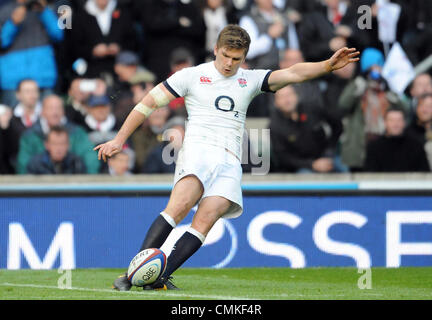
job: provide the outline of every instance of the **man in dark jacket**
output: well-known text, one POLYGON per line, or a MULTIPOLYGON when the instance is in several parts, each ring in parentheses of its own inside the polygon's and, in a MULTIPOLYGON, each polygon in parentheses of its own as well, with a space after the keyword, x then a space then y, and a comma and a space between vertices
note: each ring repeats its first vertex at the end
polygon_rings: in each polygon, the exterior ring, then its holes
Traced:
POLYGON ((146 55, 144 62, 156 76, 156 84, 166 79, 170 72, 170 67, 169 63, 171 54, 177 47, 184 47, 194 54, 194 59, 197 64, 203 62, 205 54, 205 35, 206 29, 203 17, 196 2, 197 1, 165 0, 150 0, 146 1, 136 1, 137 5, 142 6, 137 10, 140 10, 143 27, 145 31, 146 47, 146 55))
POLYGON ((346 172, 347 168, 335 156, 335 151, 337 142, 342 130, 342 125, 340 120, 325 111, 325 109, 312 105, 306 104, 302 104, 296 91, 293 86, 287 86, 277 91, 275 95, 275 104, 276 108, 271 117, 270 127, 272 171, 281 172, 346 172), (325 128, 332 129, 330 134, 325 128))
POLYGON ((413 137, 403 133, 405 128, 405 120, 403 111, 396 109, 389 109, 385 114, 385 134, 377 139, 369 143, 367 149, 365 165, 365 171, 372 172, 426 172, 430 170, 425 151, 423 145, 413 137))
POLYGON ((348 9, 345 1, 335 0, 331 1, 325 0, 321 10, 315 10, 304 15, 299 30, 299 36, 301 49, 307 61, 318 61, 340 49, 345 46, 353 46, 357 48, 361 48, 358 42, 358 28, 356 24, 357 20, 353 16, 348 14, 348 9))
POLYGON ((68 151, 69 149, 69 138, 67 129, 63 127, 53 127, 46 137, 45 144, 45 150, 44 152, 33 157, 27 167, 28 174, 82 174, 86 173, 85 165, 81 158, 68 151))
POLYGON ((12 111, 13 113, 9 120, 4 122, 0 131, 4 141, 2 149, 6 157, 11 170, 9 173, 15 173, 17 170, 17 157, 19 149, 19 145, 20 139, 26 130, 30 128, 39 121, 40 116, 42 109, 42 105, 39 100, 40 94, 39 88, 36 81, 29 79, 23 79, 18 85, 16 95, 19 102, 12 111))
POLYGON ((73 52, 73 59, 83 58, 87 63, 87 69, 84 76, 88 78, 104 78, 102 79, 114 78, 114 68, 115 58, 118 53, 123 50, 137 50, 137 39, 133 24, 132 18, 128 8, 113 0, 101 1, 87 0, 83 8, 74 11, 71 33, 68 46, 73 52))

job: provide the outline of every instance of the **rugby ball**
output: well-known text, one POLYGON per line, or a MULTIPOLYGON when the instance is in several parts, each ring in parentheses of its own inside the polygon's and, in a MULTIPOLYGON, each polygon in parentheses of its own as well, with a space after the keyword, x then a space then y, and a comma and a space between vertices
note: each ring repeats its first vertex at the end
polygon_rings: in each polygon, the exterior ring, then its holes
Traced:
POLYGON ((131 261, 128 270, 128 279, 132 285, 140 287, 155 282, 159 277, 165 271, 166 265, 166 254, 159 249, 154 248, 150 248, 142 251, 137 254, 131 261))

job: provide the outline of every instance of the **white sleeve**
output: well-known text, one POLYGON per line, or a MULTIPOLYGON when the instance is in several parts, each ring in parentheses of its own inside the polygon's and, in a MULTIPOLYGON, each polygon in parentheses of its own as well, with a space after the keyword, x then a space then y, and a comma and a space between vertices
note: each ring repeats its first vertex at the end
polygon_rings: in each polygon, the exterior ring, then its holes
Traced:
POLYGON ((253 77, 255 84, 255 89, 254 96, 255 96, 264 92, 272 92, 269 88, 268 83, 268 79, 272 71, 273 70, 257 69, 253 69, 255 70, 250 70, 250 72, 253 72, 253 77))
POLYGON ((239 26, 247 31, 251 39, 250 47, 247 56, 248 59, 252 59, 260 55, 268 53, 272 47, 273 41, 271 37, 267 34, 260 35, 257 27, 252 18, 248 16, 243 16, 239 22, 239 26))
POLYGON ((189 81, 191 78, 190 73, 191 75, 191 68, 185 68, 176 72, 163 82, 164 86, 176 97, 182 97, 186 95, 188 93, 189 81))

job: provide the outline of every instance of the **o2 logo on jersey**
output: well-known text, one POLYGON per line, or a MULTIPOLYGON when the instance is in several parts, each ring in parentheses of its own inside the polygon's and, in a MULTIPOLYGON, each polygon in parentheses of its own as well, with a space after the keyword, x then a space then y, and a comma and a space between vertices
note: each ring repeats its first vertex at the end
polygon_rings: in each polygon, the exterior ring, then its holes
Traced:
POLYGON ((234 116, 237 117, 238 117, 238 111, 235 111, 234 110, 235 105, 234 101, 231 97, 227 96, 220 96, 216 98, 215 102, 215 106, 218 110, 226 112, 234 111, 234 116))

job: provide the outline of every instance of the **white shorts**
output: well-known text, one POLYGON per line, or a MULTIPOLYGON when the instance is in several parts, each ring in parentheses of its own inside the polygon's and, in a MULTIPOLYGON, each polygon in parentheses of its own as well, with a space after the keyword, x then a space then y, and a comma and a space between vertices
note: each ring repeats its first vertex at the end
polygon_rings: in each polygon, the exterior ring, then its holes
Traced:
POLYGON ((204 192, 199 202, 206 197, 213 196, 221 196, 231 201, 231 206, 223 216, 223 218, 234 218, 240 216, 243 211, 243 203, 241 186, 242 170, 240 161, 234 155, 223 148, 214 146, 197 143, 189 143, 181 148, 178 155, 174 179, 174 185, 183 178, 190 175, 196 176, 201 182, 204 188, 204 192))

